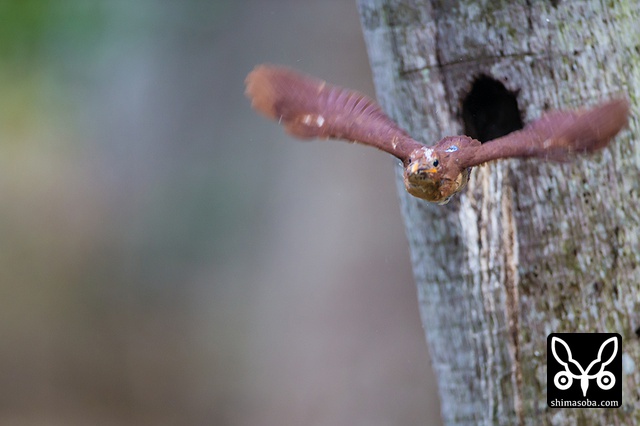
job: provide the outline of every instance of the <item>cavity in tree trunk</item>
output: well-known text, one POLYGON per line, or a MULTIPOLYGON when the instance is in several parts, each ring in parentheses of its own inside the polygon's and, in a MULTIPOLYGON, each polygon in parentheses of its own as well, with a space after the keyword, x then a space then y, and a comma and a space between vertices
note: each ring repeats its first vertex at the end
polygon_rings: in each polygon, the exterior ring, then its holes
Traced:
POLYGON ((385 110, 416 138, 430 144, 447 135, 466 134, 485 140, 506 133, 540 116, 547 109, 576 108, 619 95, 628 96, 632 105, 630 125, 604 153, 560 165, 531 160, 497 161, 475 169, 466 190, 444 207, 427 203, 400 191, 423 322, 439 382, 443 418, 446 424, 640 424, 640 312, 640 162, 638 110, 640 90, 640 1, 511 1, 462 2, 406 0, 359 0, 359 8, 379 100, 385 110), (546 339, 550 332, 615 332, 622 335, 623 371, 623 405, 618 409, 547 408, 546 339))

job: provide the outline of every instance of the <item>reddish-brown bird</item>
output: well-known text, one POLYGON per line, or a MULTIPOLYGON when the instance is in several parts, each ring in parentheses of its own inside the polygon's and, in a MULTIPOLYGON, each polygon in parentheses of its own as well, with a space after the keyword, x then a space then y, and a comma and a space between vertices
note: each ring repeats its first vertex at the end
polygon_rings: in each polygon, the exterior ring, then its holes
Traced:
POLYGON ((562 162, 571 160, 575 155, 595 152, 605 147, 628 122, 629 104, 626 99, 615 99, 588 109, 547 113, 523 129, 485 143, 463 135, 446 137, 432 146, 427 146, 413 139, 384 113, 374 101, 359 93, 335 86, 285 67, 259 65, 246 78, 246 93, 255 109, 284 126, 289 133, 298 138, 329 138, 346 140, 376 147, 399 158, 404 165, 404 183, 407 191, 416 197, 440 204, 446 204, 452 196, 462 190, 467 183, 472 167, 495 159, 536 157, 544 160, 562 162))

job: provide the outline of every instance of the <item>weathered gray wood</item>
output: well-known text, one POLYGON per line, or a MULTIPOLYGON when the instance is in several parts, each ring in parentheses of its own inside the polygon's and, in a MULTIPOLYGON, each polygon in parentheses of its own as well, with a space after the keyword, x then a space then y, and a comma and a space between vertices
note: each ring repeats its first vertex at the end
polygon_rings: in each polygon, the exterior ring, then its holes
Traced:
POLYGON ((518 102, 525 121, 538 117, 545 107, 568 108, 596 102, 624 91, 632 101, 631 125, 605 153, 567 165, 546 164, 533 160, 500 161, 475 169, 467 190, 445 207, 428 204, 400 191, 418 289, 421 314, 439 382, 445 424, 556 424, 640 424, 640 340, 634 331, 640 327, 640 134, 638 118, 640 87, 640 1, 529 1, 359 0, 359 7, 379 101, 385 110, 415 137, 431 144, 444 136, 461 133, 461 101, 477 75, 486 74, 500 81, 510 90, 519 90, 518 102), (623 338, 623 407, 618 409, 548 409, 546 403, 546 338, 550 332, 619 332, 623 338))

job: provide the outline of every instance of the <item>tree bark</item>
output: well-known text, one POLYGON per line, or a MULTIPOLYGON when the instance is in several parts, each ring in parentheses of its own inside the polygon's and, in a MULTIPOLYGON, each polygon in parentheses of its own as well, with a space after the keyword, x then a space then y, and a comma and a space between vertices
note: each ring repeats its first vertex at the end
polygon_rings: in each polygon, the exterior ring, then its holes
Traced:
POLYGON ((479 75, 490 76, 515 93, 524 123, 540 116, 545 109, 575 108, 624 93, 633 103, 630 125, 604 153, 567 164, 550 164, 534 160, 499 161, 474 169, 467 189, 444 207, 427 203, 400 191, 423 322, 439 384, 443 418, 446 424, 555 424, 640 424, 640 339, 640 163, 638 110, 640 90, 640 1, 519 1, 359 0, 359 8, 378 97, 382 107, 417 139, 432 144, 444 136, 464 133, 461 104, 479 75), (623 368, 623 406, 617 409, 547 408, 546 339, 550 332, 614 332, 622 334, 623 368))

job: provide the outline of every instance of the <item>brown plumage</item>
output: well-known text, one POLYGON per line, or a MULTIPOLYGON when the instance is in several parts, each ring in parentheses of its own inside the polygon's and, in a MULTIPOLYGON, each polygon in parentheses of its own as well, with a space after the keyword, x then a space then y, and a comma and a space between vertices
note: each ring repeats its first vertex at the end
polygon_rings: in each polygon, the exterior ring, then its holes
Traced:
POLYGON ((626 99, 614 99, 589 109, 549 112, 520 130, 483 144, 467 136, 448 136, 431 146, 427 146, 413 139, 384 113, 377 103, 362 94, 335 86, 284 67, 259 65, 246 78, 246 93, 256 110, 281 123, 290 134, 299 138, 325 138, 342 139, 376 147, 399 158, 403 162, 405 187, 411 195, 443 205, 466 185, 472 167, 495 159, 534 157, 549 161, 567 162, 577 154, 591 153, 603 149, 628 122, 629 104, 626 99))

